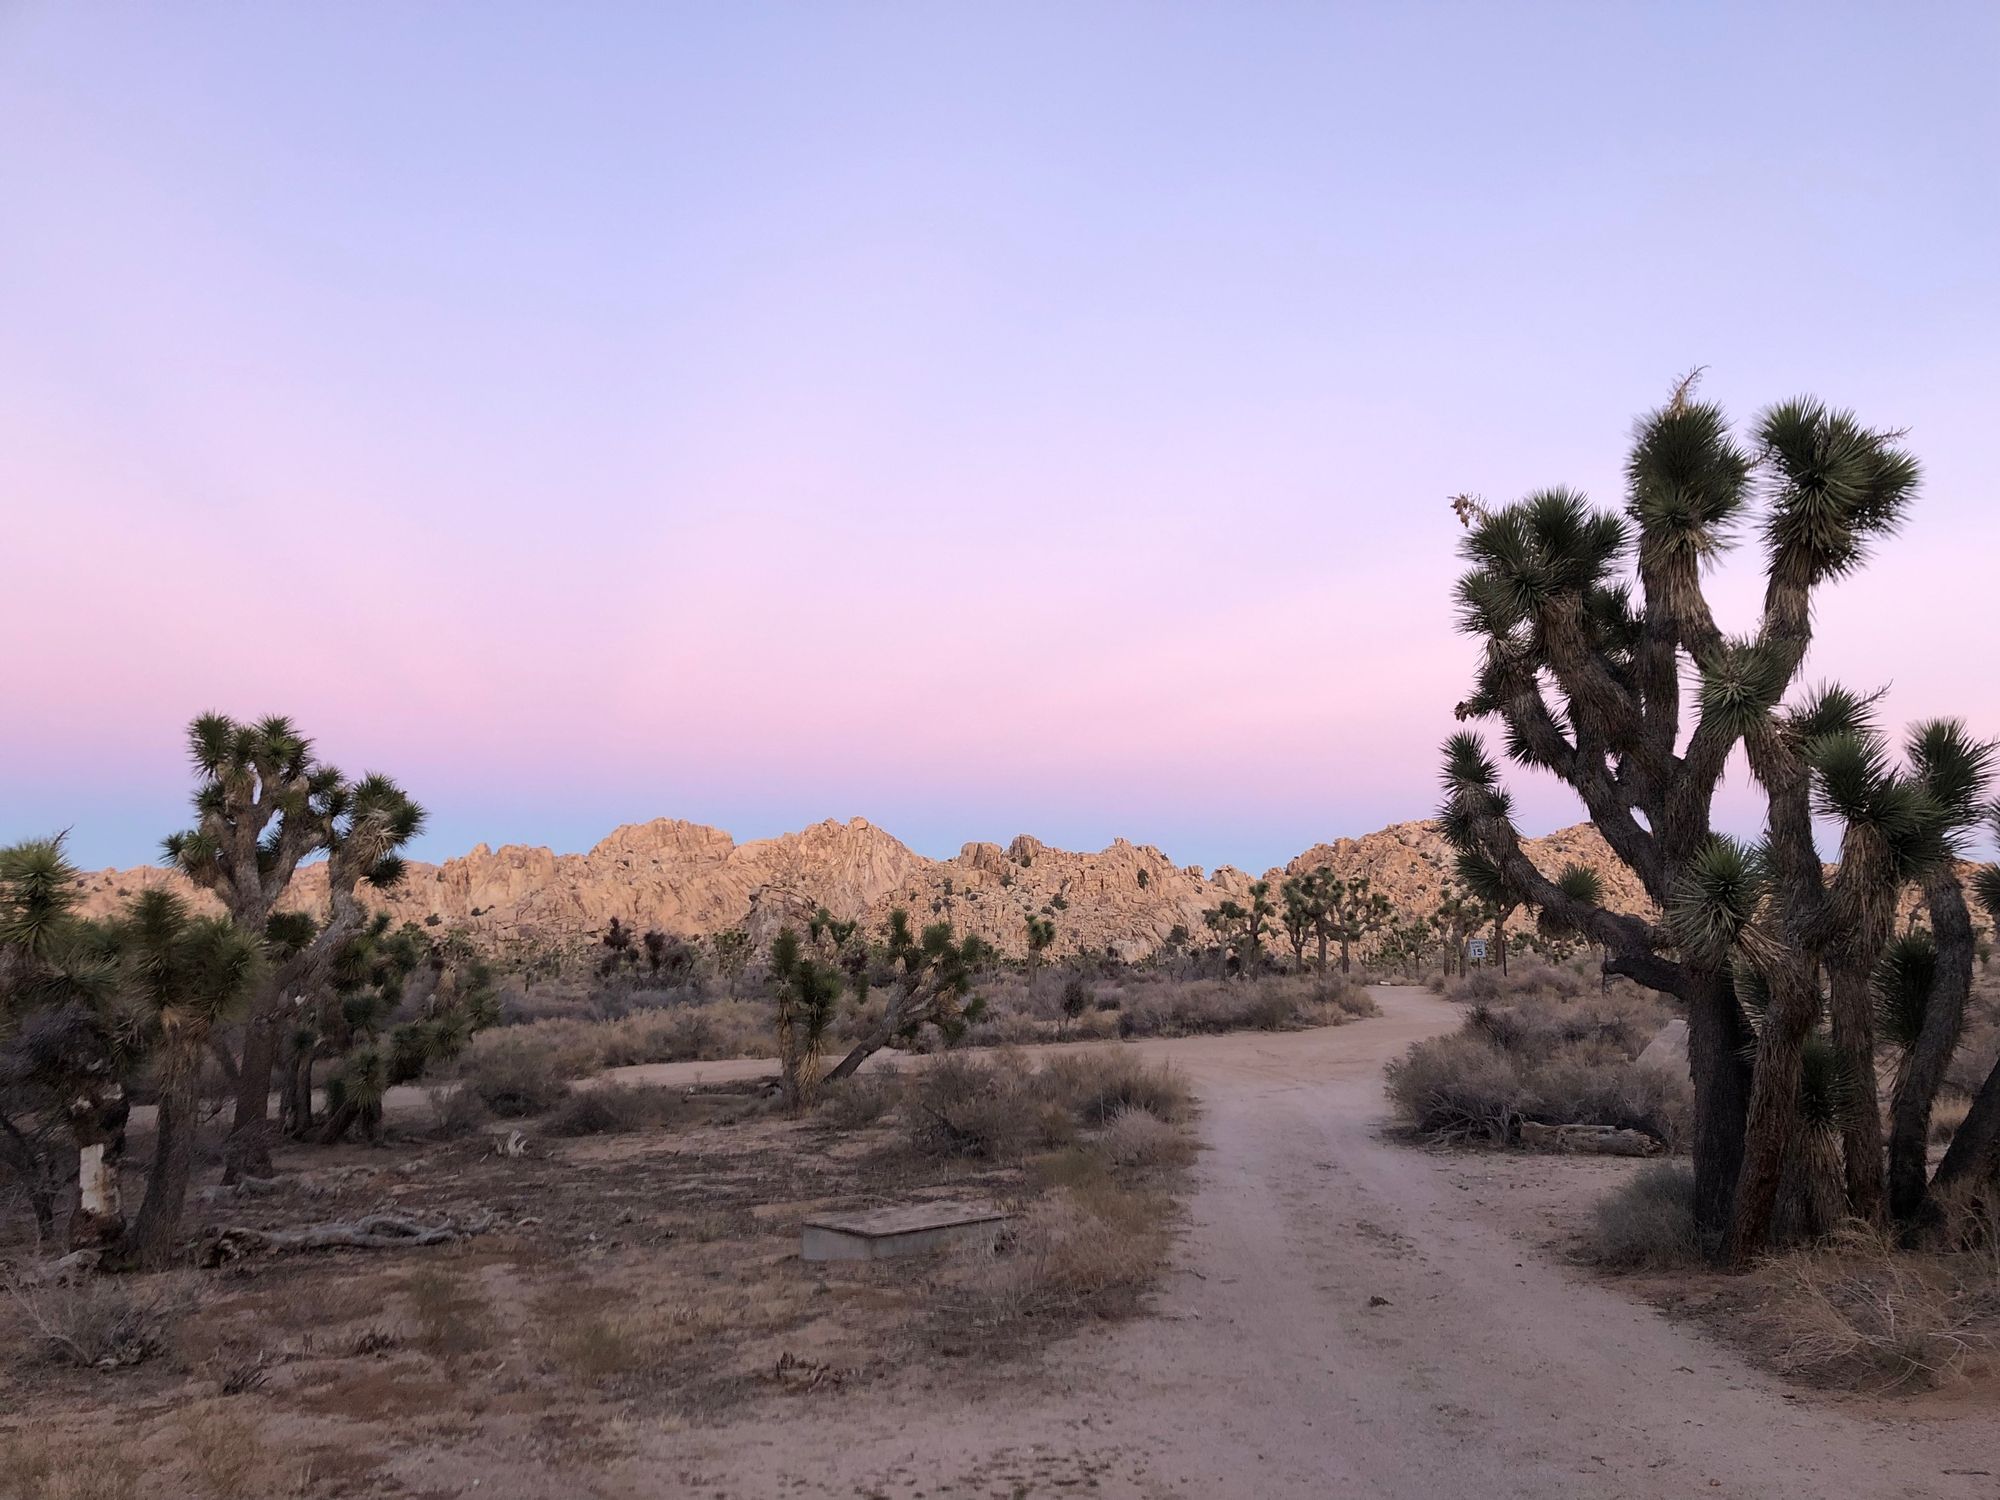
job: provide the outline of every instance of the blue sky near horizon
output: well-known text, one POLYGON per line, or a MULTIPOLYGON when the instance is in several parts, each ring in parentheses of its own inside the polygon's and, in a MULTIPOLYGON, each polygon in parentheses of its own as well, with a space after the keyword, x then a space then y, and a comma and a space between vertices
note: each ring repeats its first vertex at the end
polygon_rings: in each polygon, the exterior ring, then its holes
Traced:
MULTIPOLYGON (((2000 467, 1987 434, 2000 398, 2000 10, 1989 5, 471 6, 15 3, 0 19, 0 489, 11 605, 30 636, 0 658, 0 840, 67 826, 82 863, 141 863, 185 816, 181 726, 198 708, 293 713, 341 765, 392 770, 433 810, 425 858, 511 841, 582 849, 619 822, 681 815, 752 837, 859 813, 932 855, 1021 831, 1076 848, 1130 836, 1186 862, 1264 868, 1314 841, 1424 814, 1473 651, 1449 626, 1457 531, 1444 497, 1572 483, 1614 501, 1629 423, 1689 367, 1737 414, 1807 389, 1910 432, 1929 483, 1904 535, 1825 601, 1810 675, 1890 688, 1892 720, 1955 712, 2000 734, 2000 695, 1986 678, 2000 467)), ((1523 821, 1541 830, 1578 815, 1559 788, 1517 774, 1523 821)), ((1716 587, 1739 624, 1756 597, 1747 553, 1716 587)))

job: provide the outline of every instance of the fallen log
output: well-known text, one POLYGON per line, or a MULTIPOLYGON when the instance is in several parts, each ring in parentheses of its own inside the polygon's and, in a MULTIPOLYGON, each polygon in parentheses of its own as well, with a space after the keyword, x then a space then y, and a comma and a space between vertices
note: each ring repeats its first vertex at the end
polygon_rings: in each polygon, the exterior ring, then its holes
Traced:
POLYGON ((1639 1130, 1590 1124, 1548 1125, 1523 1120, 1520 1126, 1520 1143, 1525 1149, 1566 1154, 1597 1154, 1636 1157, 1660 1155, 1666 1149, 1661 1141, 1639 1130))
POLYGON ((389 1213, 375 1213, 350 1221, 332 1221, 292 1230, 261 1230, 238 1225, 212 1231, 204 1248, 203 1263, 211 1267, 252 1255, 340 1249, 385 1249, 429 1246, 448 1243, 483 1233, 493 1222, 491 1214, 460 1223, 449 1219, 431 1225, 389 1213))

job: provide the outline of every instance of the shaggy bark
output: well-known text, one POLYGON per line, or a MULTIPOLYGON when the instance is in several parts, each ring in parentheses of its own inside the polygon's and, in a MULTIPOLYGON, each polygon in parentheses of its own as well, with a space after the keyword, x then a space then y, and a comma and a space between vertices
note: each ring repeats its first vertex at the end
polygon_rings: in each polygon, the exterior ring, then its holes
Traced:
POLYGON ((1962 1031, 1976 950, 1975 935, 1957 872, 1948 867, 1925 883, 1925 894, 1936 951, 1936 971, 1916 1044, 1909 1053, 1892 1101, 1888 1180, 1889 1211, 1898 1222, 1909 1226, 1922 1218, 1928 1201, 1927 1158, 1932 1111, 1962 1031))
POLYGON ((174 1038, 165 1043, 156 1122, 156 1140, 144 1198, 122 1256, 141 1269, 156 1269, 170 1262, 177 1240, 193 1166, 196 1127, 198 1123, 200 1055, 205 1042, 174 1038))

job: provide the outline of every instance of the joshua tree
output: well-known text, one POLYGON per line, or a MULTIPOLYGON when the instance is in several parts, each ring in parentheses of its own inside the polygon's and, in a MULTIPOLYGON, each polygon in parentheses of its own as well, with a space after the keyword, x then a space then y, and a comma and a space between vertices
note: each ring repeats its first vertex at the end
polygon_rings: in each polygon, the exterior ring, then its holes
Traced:
MULTIPOLYGON (((391 931, 386 916, 377 916, 335 962, 331 1013, 325 1021, 325 1040, 340 1059, 326 1086, 328 1114, 313 1134, 321 1144, 335 1144, 358 1125, 372 1139, 380 1123, 383 1098, 388 1088, 420 1078, 432 1064, 457 1054, 476 1031, 495 1019, 495 996, 489 967, 474 955, 461 933, 435 943, 413 924, 391 931)), ((306 1111, 297 1127, 300 1134, 312 1128, 308 1091, 306 1111)))
POLYGON ((1455 973, 1462 976, 1466 970, 1465 943, 1467 935, 1481 922, 1483 913, 1479 903, 1447 883, 1443 887, 1429 920, 1444 951, 1444 967, 1447 975, 1455 973))
POLYGON ((60 837, 0 848, 0 1146, 28 1193, 43 1236, 54 1228, 55 1180, 46 1151, 51 1137, 65 1131, 77 1156, 79 1196, 67 1230, 69 1243, 76 1247, 116 1241, 125 1230, 118 1171, 129 1107, 125 1081, 141 1039, 125 1006, 101 931, 75 917, 77 872, 63 855, 60 837))
POLYGON ((1028 987, 1031 994, 1035 991, 1036 980, 1045 952, 1055 942, 1056 926, 1052 916, 1029 913, 1024 921, 1028 967, 1028 987))
MULTIPOLYGON (((1696 1213, 1702 1230, 1740 1259, 1765 1244, 1798 1115, 1805 1044, 1822 1006, 1818 972, 1835 974, 1832 1045, 1844 1058, 1858 1059, 1872 1024, 1862 970, 1898 882, 1936 870, 1950 822, 1918 778, 1891 769, 1861 699, 1835 689, 1786 708, 1809 643, 1815 592, 1861 565, 1871 540, 1894 529, 1917 485, 1917 464, 1889 434, 1809 399, 1785 403, 1760 416, 1749 448, 1737 445, 1719 408, 1693 399, 1691 379, 1640 424, 1629 462, 1625 514, 1597 510, 1572 490, 1549 490, 1497 510, 1460 496, 1468 569, 1457 589, 1461 626, 1485 645, 1476 684, 1459 717, 1501 721, 1510 759, 1559 776, 1580 796, 1598 830, 1665 916, 1663 921, 1578 898, 1533 865, 1520 846, 1497 770, 1475 735, 1456 735, 1446 747, 1444 823, 1455 844, 1521 901, 1604 947, 1606 969, 1676 997, 1688 1008, 1695 1111, 1696 1213), (1702 590, 1703 572, 1729 548, 1761 489, 1765 588, 1761 621, 1748 638, 1725 637, 1702 590), (1728 756, 1741 745, 1768 807, 1765 841, 1753 852, 1714 836, 1709 811, 1728 756), (1841 871, 1829 882, 1812 838, 1815 811, 1844 825, 1841 871), (1770 1001, 1754 1034, 1738 994, 1741 967, 1762 980, 1770 1001), (1690 722, 1681 687, 1690 667, 1699 687, 1690 722)), ((1880 1163, 1863 1127, 1849 1132, 1848 1190, 1863 1213, 1880 1163)))
POLYGON ((843 986, 841 971, 831 964, 804 955, 797 933, 786 927, 777 934, 771 950, 771 973, 776 989, 776 1029, 784 1091, 788 1109, 797 1114, 812 1103, 819 1083, 818 1070, 823 1048, 843 986))
POLYGON ((363 922, 358 889, 364 880, 379 890, 393 886, 405 872, 399 850, 423 828, 424 812, 390 778, 374 773, 354 782, 314 758, 311 742, 282 716, 247 725, 211 712, 193 720, 189 733, 190 753, 200 780, 194 799, 199 824, 164 841, 167 858, 195 883, 219 897, 240 935, 260 940, 302 860, 326 854, 328 907, 311 942, 267 970, 248 1006, 237 1073, 235 1113, 226 1155, 226 1178, 269 1175, 269 1099, 280 1039, 297 997, 310 991, 334 955, 363 922))
POLYGON ((971 996, 976 974, 992 956, 989 947, 975 935, 958 938, 950 922, 932 923, 913 936, 907 912, 899 908, 889 914, 882 954, 892 976, 893 993, 879 1023, 846 1055, 827 1077, 828 1083, 842 1080, 854 1073, 870 1055, 899 1038, 912 1036, 925 1025, 935 1026, 948 1042, 956 1040, 970 1021, 976 1020, 983 1005, 971 996))
POLYGON ((1089 1008, 1092 1000, 1091 990, 1080 974, 1071 973, 1065 981, 1061 995, 1061 1008, 1063 1017, 1062 1030, 1066 1035, 1069 1028, 1082 1018, 1089 1008))
POLYGON ((635 962, 637 958, 632 932, 618 917, 613 916, 599 941, 604 951, 598 962, 597 971, 600 978, 611 978, 622 966, 635 962))
POLYGON ((1245 906, 1230 898, 1204 913, 1204 921, 1224 944, 1234 949, 1239 973, 1246 975, 1256 972, 1261 965, 1262 942, 1275 908, 1269 897, 1270 886, 1267 880, 1257 880, 1248 886, 1249 905, 1245 906))
POLYGON ((1321 935, 1321 969, 1325 969, 1325 941, 1329 934, 1339 943, 1342 974, 1350 973, 1354 947, 1380 932, 1392 922, 1395 913, 1387 897, 1373 890, 1369 876, 1357 876, 1344 882, 1332 876, 1331 871, 1322 866, 1319 872, 1325 883, 1328 907, 1326 928, 1321 935))
POLYGON ((215 1028, 250 998, 260 963, 260 946, 224 917, 191 917, 183 900, 170 892, 158 888, 140 893, 114 931, 121 972, 151 1037, 159 1093, 155 1145, 145 1196, 120 1258, 150 1269, 166 1264, 173 1252, 192 1171, 202 1061, 215 1028))
MULTIPOLYGON (((1308 944, 1324 925, 1328 905, 1320 881, 1320 871, 1289 877, 1281 885, 1281 924, 1292 949, 1296 968, 1302 973, 1306 966, 1305 951, 1308 944)), ((1319 968, 1324 973, 1326 961, 1325 943, 1322 938, 1319 968)))
POLYGON ((750 955, 752 947, 748 933, 741 929, 731 928, 711 934, 709 940, 716 970, 724 980, 727 991, 732 999, 750 955))

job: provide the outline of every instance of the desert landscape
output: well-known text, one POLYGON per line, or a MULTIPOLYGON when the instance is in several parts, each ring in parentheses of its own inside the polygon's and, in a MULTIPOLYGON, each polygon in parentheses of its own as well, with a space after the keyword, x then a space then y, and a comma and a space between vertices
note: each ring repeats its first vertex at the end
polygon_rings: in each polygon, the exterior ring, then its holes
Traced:
POLYGON ((1989 6, 1314 5, 496 3, 110 6, 0 5, 0 596, 0 1500, 1778 1500, 1997 1500, 2000 1483, 2000 703, 1978 645, 1993 628, 2000 14, 1989 6))

